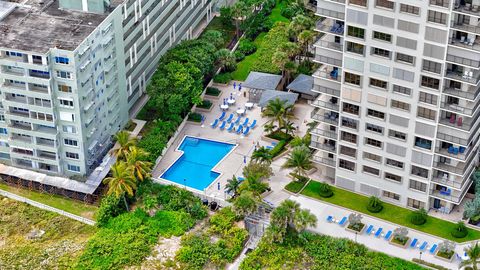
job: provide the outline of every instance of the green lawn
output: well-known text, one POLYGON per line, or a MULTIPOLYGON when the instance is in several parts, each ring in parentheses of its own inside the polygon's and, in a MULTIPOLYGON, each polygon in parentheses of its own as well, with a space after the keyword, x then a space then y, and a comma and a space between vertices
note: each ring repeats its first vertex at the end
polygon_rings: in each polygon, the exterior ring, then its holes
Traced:
POLYGON ((0 189, 19 195, 24 197, 59 209, 64 211, 90 219, 94 219, 94 216, 98 208, 96 206, 82 203, 81 202, 66 198, 62 196, 43 193, 28 190, 9 186, 3 183, 0 183, 0 189))
POLYGON ((278 22, 289 22, 289 19, 281 15, 281 8, 287 3, 283 2, 277 2, 276 6, 273 8, 271 13, 269 16, 269 18, 273 23, 278 22))
POLYGON ((237 64, 237 68, 233 73, 232 71, 232 76, 233 80, 241 81, 245 81, 245 80, 250 72, 252 67, 254 67, 254 64, 257 60, 261 52, 259 49, 261 47, 266 34, 267 33, 261 33, 254 41, 253 43, 257 46, 257 51, 254 53, 245 57, 242 61, 237 64))
POLYGON ((305 186, 306 182, 307 181, 294 181, 296 180, 292 181, 285 186, 285 189, 293 193, 297 193, 305 186))
POLYGON ((368 201, 368 197, 334 187, 331 188, 334 192, 334 196, 329 198, 323 198, 318 195, 319 182, 311 181, 301 193, 301 194, 334 204, 373 216, 402 226, 409 227, 416 230, 424 232, 443 238, 458 242, 462 242, 480 239, 480 231, 469 229, 468 235, 464 238, 460 239, 452 237, 450 233, 456 224, 433 217, 429 217, 426 223, 420 226, 411 224, 408 218, 413 211, 384 202, 384 209, 379 213, 372 213, 367 211, 366 206, 368 201))
POLYGON ((204 30, 204 32, 210 30, 214 30, 222 32, 225 38, 224 37, 225 41, 224 47, 228 46, 228 45, 235 35, 235 26, 233 25, 226 25, 222 23, 220 18, 217 16, 215 16, 204 30))

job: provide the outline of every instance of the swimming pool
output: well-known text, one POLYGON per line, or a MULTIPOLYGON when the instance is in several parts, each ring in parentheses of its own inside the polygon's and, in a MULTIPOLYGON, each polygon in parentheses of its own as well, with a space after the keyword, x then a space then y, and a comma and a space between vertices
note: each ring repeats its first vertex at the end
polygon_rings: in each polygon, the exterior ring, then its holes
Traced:
POLYGON ((204 139, 187 136, 186 135, 177 150, 183 151, 182 156, 173 163, 161 176, 161 178, 199 190, 203 190, 211 184, 220 174, 216 172, 212 171, 213 167, 225 157, 235 146, 235 144, 226 143, 204 139))

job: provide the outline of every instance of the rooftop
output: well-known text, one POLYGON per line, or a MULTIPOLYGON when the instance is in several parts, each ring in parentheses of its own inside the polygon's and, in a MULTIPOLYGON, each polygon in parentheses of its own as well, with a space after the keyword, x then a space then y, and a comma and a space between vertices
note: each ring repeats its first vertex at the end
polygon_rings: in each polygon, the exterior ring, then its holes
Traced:
POLYGON ((271 90, 276 89, 278 85, 282 79, 281 75, 272 74, 260 72, 256 72, 252 71, 253 72, 250 72, 247 78, 243 84, 243 86, 248 88, 260 90, 271 90))
MULTIPOLYGON (((16 50, 28 51, 42 53, 47 53, 50 48, 57 48, 67 50, 73 50, 99 25, 109 14, 97 14, 71 10, 59 9, 59 0, 0 0, 0 47, 16 50)), ((110 10, 112 10, 125 0, 111 0, 110 10)))
POLYGON ((305 75, 303 74, 299 74, 295 80, 288 85, 287 88, 288 89, 295 92, 309 95, 315 97, 319 95, 320 94, 312 91, 313 85, 314 80, 312 76, 305 75))

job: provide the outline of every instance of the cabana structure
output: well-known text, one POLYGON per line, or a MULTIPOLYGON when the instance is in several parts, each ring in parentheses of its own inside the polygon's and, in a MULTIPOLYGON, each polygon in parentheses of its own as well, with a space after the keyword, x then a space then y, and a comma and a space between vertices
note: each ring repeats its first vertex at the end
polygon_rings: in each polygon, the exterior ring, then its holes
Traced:
POLYGON ((282 79, 281 75, 270 74, 268 73, 257 72, 251 71, 246 80, 242 85, 242 87, 249 88, 249 102, 256 103, 260 102, 260 97, 262 96, 262 92, 266 90, 273 90, 278 89, 280 83, 282 79))
POLYGON ((287 105, 293 105, 297 100, 299 95, 297 93, 287 92, 275 90, 266 90, 264 91, 263 91, 259 101, 257 105, 263 109, 271 100, 273 100, 278 99, 287 101, 287 105))
POLYGON ((287 87, 290 93, 291 92, 297 93, 301 96, 299 97, 309 100, 315 100, 315 98, 319 96, 319 93, 312 91, 313 86, 313 82, 314 80, 312 76, 305 75, 303 74, 299 74, 295 79, 295 80, 290 83, 287 87))

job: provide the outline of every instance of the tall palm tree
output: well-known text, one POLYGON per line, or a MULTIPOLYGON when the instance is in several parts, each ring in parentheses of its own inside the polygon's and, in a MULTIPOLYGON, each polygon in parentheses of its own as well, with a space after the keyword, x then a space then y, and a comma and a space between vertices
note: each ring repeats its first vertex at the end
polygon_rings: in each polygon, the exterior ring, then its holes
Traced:
POLYGON ((285 100, 281 100, 279 98, 269 101, 269 102, 265 108, 262 113, 263 118, 264 117, 271 118, 270 123, 273 124, 276 122, 278 123, 278 127, 277 130, 279 130, 283 128, 286 121, 294 118, 293 111, 293 105, 287 105, 287 101, 285 100))
POLYGON ((281 51, 276 51, 272 56, 272 63, 276 66, 277 66, 280 71, 281 69, 282 79, 285 75, 285 66, 286 64, 289 60, 288 56, 285 52, 281 51))
POLYGON ((259 203, 259 200, 257 196, 253 193, 249 191, 245 191, 240 194, 234 202, 233 204, 233 208, 236 214, 240 216, 247 216, 257 211, 259 203))
POLYGON ((236 197, 237 195, 238 190, 241 183, 234 174, 232 178, 227 180, 227 183, 225 187, 227 192, 231 192, 233 193, 233 197, 236 197))
POLYGON ((120 147, 116 149, 113 149, 114 153, 113 153, 117 158, 118 159, 124 159, 127 153, 129 152, 130 148, 136 145, 136 139, 134 138, 130 138, 130 133, 124 130, 122 130, 117 133, 114 137, 114 138, 119 145, 120 147))
POLYGON ((480 247, 478 244, 478 242, 476 242, 475 245, 471 245, 470 247, 464 249, 467 254, 469 258, 468 260, 462 261, 461 266, 465 266, 470 265, 472 266, 473 270, 477 270, 478 268, 478 263, 480 263, 480 247))
POLYGON ((312 156, 311 152, 309 148, 305 146, 300 146, 294 148, 289 155, 286 162, 282 166, 282 168, 292 168, 294 174, 305 177, 307 174, 305 172, 313 168, 312 156))
POLYGON ((295 127, 293 122, 289 121, 287 121, 283 127, 282 129, 284 130, 287 135, 293 135, 295 130, 296 130, 296 127, 295 127))
POLYGON ((292 19, 292 20, 289 25, 289 31, 291 36, 295 38, 297 38, 299 33, 300 33, 305 30, 309 30, 313 28, 314 24, 313 20, 307 16, 301 14, 296 16, 292 19))
POLYGON ((309 210, 307 209, 302 209, 299 211, 297 211, 294 217, 293 222, 294 229, 298 232, 300 232, 304 230, 309 226, 315 226, 317 222, 317 218, 315 215, 311 214, 309 210))
POLYGON ((287 54, 287 55, 290 60, 294 60, 296 55, 297 56, 300 52, 300 47, 297 43, 293 42, 285 42, 280 45, 280 50, 287 54))
POLYGON ((270 154, 270 150, 265 147, 261 147, 253 152, 251 157, 252 161, 256 162, 261 163, 271 164, 272 160, 272 155, 270 154))
POLYGON ((268 134, 272 133, 277 127, 277 126, 272 123, 266 123, 264 126, 264 132, 268 134))
POLYGON ((230 71, 235 69, 236 67, 236 63, 235 56, 227 49, 220 49, 215 53, 216 63, 220 69, 221 68, 224 71, 230 71))
POLYGON ((130 151, 126 154, 126 162, 128 167, 132 169, 132 172, 135 178, 136 177, 139 181, 143 181, 146 178, 150 177, 152 168, 152 163, 147 161, 143 160, 148 154, 147 152, 140 148, 134 147, 130 147, 130 151))
POLYGON ((127 210, 128 212, 128 205, 126 201, 125 193, 133 197, 135 191, 137 187, 136 180, 133 176, 132 169, 127 166, 126 162, 120 161, 114 164, 111 168, 111 176, 104 179, 103 182, 108 185, 107 195, 114 194, 118 198, 122 195, 127 210))
POLYGON ((315 32, 311 30, 304 30, 298 34, 298 40, 301 46, 306 60, 308 60, 308 51, 310 44, 314 42, 315 36, 315 32))
POLYGON ((237 1, 232 7, 232 16, 235 22, 236 33, 236 37, 239 38, 240 36, 240 22, 247 16, 249 12, 249 8, 247 4, 243 1, 237 1))

